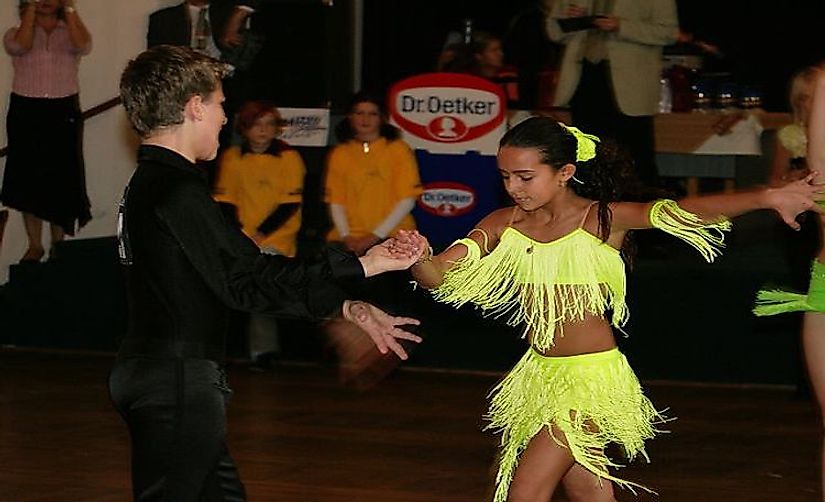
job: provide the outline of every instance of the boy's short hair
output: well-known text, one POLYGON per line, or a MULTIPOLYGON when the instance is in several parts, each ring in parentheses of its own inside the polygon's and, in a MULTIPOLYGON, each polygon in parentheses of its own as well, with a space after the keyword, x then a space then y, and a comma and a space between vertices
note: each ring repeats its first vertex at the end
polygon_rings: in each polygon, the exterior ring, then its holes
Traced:
POLYGON ((229 66, 190 48, 170 45, 160 45, 143 52, 128 63, 121 77, 120 84, 120 97, 132 127, 144 138, 161 128, 180 124, 184 122, 183 111, 187 102, 194 96, 199 95, 205 99, 220 86, 222 78, 228 73, 229 66))

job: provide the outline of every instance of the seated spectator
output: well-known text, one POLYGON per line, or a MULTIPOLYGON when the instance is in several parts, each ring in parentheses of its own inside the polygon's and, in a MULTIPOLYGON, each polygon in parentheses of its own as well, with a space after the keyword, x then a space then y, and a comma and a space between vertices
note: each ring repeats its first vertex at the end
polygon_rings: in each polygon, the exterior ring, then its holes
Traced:
MULTIPOLYGON (((336 129, 336 135, 341 143, 334 147, 327 160, 326 185, 326 200, 329 204, 334 227, 328 235, 328 241, 352 251, 360 256, 370 247, 401 229, 416 229, 411 212, 422 189, 417 165, 413 153, 405 142, 399 138, 399 131, 388 123, 382 101, 366 93, 359 93, 352 98, 347 117, 336 129)), ((374 385, 396 367, 397 363, 361 341, 356 330, 344 323, 332 322, 326 328, 329 343, 338 355, 340 381, 358 388, 367 388, 374 385)), ((399 273, 364 282, 352 293, 359 298, 372 298, 389 311, 408 311, 407 274, 399 273)))
POLYGON ((532 110, 543 107, 551 107, 558 78, 558 68, 563 47, 549 39, 546 30, 546 19, 551 3, 544 0, 533 0, 512 17, 502 38, 502 42, 507 64, 513 65, 516 69, 518 80, 518 100, 515 107, 525 110, 532 110))
MULTIPOLYGON (((235 126, 243 139, 242 145, 230 147, 221 155, 215 190, 215 198, 231 218, 237 220, 244 233, 252 239, 266 253, 295 257, 298 231, 301 225, 301 207, 305 168, 299 153, 277 138, 281 128, 281 116, 273 104, 265 102, 248 102, 241 106, 235 126)), ((251 314, 248 328, 250 357, 260 369, 271 366, 279 356, 280 349, 275 318, 260 314, 251 314)))
POLYGON ((455 44, 448 46, 446 55, 442 56, 443 71, 472 74, 489 80, 501 85, 509 103, 518 102, 518 77, 517 70, 511 66, 505 66, 501 39, 487 32, 481 31, 474 31, 471 44, 455 44))
POLYGON ((353 99, 346 118, 335 131, 340 142, 328 156, 326 178, 326 200, 329 205, 334 227, 328 236, 328 241, 341 242, 349 250, 361 255, 370 247, 400 229, 415 229, 415 222, 410 214, 422 189, 416 161, 408 145, 399 138, 399 131, 388 123, 382 101, 365 93, 359 93, 353 99))

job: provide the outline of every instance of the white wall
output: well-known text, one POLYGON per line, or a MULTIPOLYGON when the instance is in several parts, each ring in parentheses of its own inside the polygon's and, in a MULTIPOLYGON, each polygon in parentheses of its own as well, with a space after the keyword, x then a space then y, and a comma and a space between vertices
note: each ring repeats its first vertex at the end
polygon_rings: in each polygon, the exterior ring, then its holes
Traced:
MULTIPOLYGON (((93 37, 93 52, 82 59, 80 70, 81 108, 85 110, 117 96, 119 76, 126 62, 145 48, 145 38, 149 12, 180 2, 173 0, 77 0, 77 9, 93 37)), ((86 121, 84 147, 87 187, 92 207, 93 220, 74 237, 78 239, 114 235, 117 205, 124 186, 132 172, 137 138, 130 130, 121 106, 86 121)), ((17 262, 26 249, 26 239, 20 215, 12 210, 0 253, 0 283, 6 282, 9 265, 17 262)), ((12 75, 11 58, 0 50, 0 146, 6 146, 5 118, 12 75)), ((3 31, 18 24, 17 0, 0 1, 0 27, 3 31)), ((48 246, 48 231, 44 228, 44 243, 48 246)), ((0 171, 6 161, 0 158, 0 171)))

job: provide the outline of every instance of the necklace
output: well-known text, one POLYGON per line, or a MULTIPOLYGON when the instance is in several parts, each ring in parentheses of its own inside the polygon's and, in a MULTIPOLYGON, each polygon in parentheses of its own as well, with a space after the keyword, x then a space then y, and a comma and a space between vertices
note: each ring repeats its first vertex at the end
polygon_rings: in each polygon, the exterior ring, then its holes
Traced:
POLYGON ((363 141, 362 143, 363 151, 366 155, 367 154, 370 152, 370 148, 369 143, 368 141, 363 141))

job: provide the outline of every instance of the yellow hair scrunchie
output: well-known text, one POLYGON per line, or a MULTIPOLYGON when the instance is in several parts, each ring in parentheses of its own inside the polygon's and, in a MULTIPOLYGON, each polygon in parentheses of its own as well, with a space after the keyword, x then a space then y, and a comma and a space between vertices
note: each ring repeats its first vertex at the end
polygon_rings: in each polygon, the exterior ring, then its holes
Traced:
POLYGON ((573 135, 577 141, 576 162, 582 162, 592 160, 596 155, 596 143, 600 142, 600 140, 597 136, 585 133, 575 127, 565 125, 567 124, 560 123, 560 125, 573 135))

